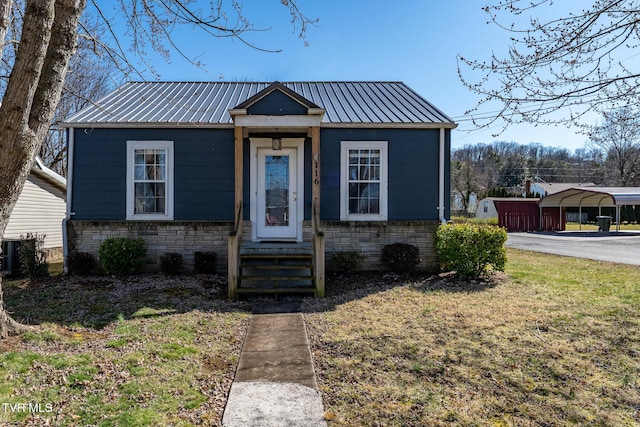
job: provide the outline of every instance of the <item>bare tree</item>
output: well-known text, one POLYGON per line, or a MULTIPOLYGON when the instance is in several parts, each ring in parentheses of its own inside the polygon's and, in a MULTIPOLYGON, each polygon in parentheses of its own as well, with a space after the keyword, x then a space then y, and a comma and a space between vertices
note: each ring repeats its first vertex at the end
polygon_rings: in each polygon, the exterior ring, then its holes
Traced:
MULTIPOLYGON (((0 236, 4 233, 11 212, 28 176, 33 160, 45 137, 61 92, 65 73, 69 60, 75 49, 77 23, 85 4, 83 0, 29 1, 25 7, 22 35, 13 66, 0 107, 0 168, 0 236)), ((0 336, 5 337, 9 334, 18 332, 23 328, 7 315, 0 290, 0 336)), ((10 6, 0 8, 5 14, 10 10, 10 6)), ((6 35, 6 28, 0 28, 0 35, 6 35)))
POLYGON ((70 61, 61 96, 54 114, 50 129, 44 141, 39 154, 43 161, 47 166, 63 176, 67 176, 67 146, 64 137, 64 132, 59 125, 63 120, 84 107, 93 100, 99 99, 110 91, 117 80, 117 69, 114 63, 108 59, 105 51, 94 43, 95 38, 99 39, 102 33, 102 26, 92 18, 87 18, 85 13, 81 20, 81 25, 93 36, 79 38, 77 49, 70 61))
POLYGON ((471 196, 478 193, 481 188, 480 179, 473 163, 468 160, 453 160, 451 166, 451 185, 453 189, 457 191, 460 195, 462 211, 464 212, 468 212, 471 200, 471 196))
POLYGON ((605 157, 605 172, 612 171, 604 176, 611 185, 634 186, 640 184, 640 121, 634 111, 628 108, 622 108, 617 110, 604 113, 602 122, 593 128, 589 134, 589 146, 601 151, 605 157))
POLYGON ((640 71, 627 61, 636 56, 640 41, 640 0, 595 0, 589 5, 579 2, 560 2, 549 0, 500 0, 494 5, 485 7, 491 23, 503 29, 509 34, 511 42, 504 57, 493 53, 486 61, 459 57, 459 75, 465 85, 483 98, 470 112, 476 126, 488 126, 498 122, 506 126, 516 122, 577 124, 587 113, 626 106, 637 109, 640 98, 640 71), (561 7, 573 7, 572 12, 559 11, 561 7), (538 16, 556 16, 551 19, 543 19, 538 16), (492 113, 484 113, 488 108, 492 113))
MULTIPOLYGON (((76 50, 78 34, 78 24, 86 6, 86 0, 26 0, 24 8, 20 10, 22 21, 19 38, 8 42, 15 47, 15 56, 8 66, 9 70, 0 107, 0 237, 4 234, 10 215, 27 178, 35 157, 40 150, 46 136, 61 94, 70 59, 76 50)), ((234 0, 230 9, 236 13, 231 17, 223 1, 213 2, 210 10, 191 10, 189 0, 120 0, 121 6, 132 26, 133 53, 142 56, 147 53, 144 46, 148 42, 155 51, 167 54, 180 48, 173 41, 169 29, 176 25, 192 25, 212 36, 222 37, 229 36, 244 40, 244 34, 253 29, 248 20, 243 17, 241 6, 234 0)), ((113 45, 107 47, 103 41, 93 37, 93 44, 104 46, 108 56, 125 72, 130 74, 138 70, 124 48, 120 45, 113 28, 109 27, 113 45)), ((0 338, 23 331, 25 327, 12 319, 6 311, 2 295, 0 277, 0 338)), ((13 0, 0 0, 0 41, 6 41, 10 33, 13 0)), ((294 24, 303 38, 307 24, 312 22, 302 14, 293 0, 281 0, 282 5, 290 11, 294 24)), ((110 21, 94 0, 90 1, 108 26, 110 21)), ((89 37, 80 26, 80 35, 89 37)), ((3 46, 3 58, 7 46, 6 42, 3 46)))

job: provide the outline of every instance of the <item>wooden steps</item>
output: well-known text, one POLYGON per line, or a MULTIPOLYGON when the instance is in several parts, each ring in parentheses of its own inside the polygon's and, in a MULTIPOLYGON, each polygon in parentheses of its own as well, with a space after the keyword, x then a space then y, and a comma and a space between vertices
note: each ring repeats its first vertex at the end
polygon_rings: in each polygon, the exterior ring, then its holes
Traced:
POLYGON ((239 257, 239 285, 236 291, 240 294, 253 294, 316 293, 313 256, 313 250, 309 242, 274 242, 268 243, 248 242, 241 245, 239 257))

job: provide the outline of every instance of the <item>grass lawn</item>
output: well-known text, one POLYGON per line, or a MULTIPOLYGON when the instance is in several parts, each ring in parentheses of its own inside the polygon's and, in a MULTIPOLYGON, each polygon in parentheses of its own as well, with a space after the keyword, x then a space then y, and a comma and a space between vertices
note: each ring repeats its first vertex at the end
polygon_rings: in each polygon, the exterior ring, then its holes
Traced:
POLYGON ((374 283, 325 300, 308 302, 306 318, 318 380, 330 425, 431 426, 450 425, 479 426, 565 426, 570 425, 627 426, 640 424, 640 268, 509 250, 506 274, 492 283, 455 283, 445 280, 419 280, 406 285, 391 286, 388 282, 374 283))
POLYGON ((0 341, 0 425, 111 426, 158 426, 219 425, 229 389, 234 375, 249 315, 243 306, 223 299, 219 290, 227 282, 214 276, 165 278, 159 275, 146 275, 122 280, 106 277, 80 278, 50 278, 38 283, 3 280, 3 287, 7 307, 18 321, 42 325, 22 336, 0 341))
MULTIPOLYGON (((640 425, 640 268, 509 250, 507 271, 490 282, 457 283, 440 276, 403 280, 395 276, 375 274, 329 277, 327 299, 307 299, 303 304, 315 367, 330 426, 452 426, 546 426, 587 425, 610 426, 640 425)), ((41 282, 3 281, 6 304, 17 320, 41 326, 22 336, 0 341, 0 425, 112 426, 219 425, 249 319, 246 304, 225 301, 225 279, 221 276, 181 276, 171 278, 147 274, 122 280, 108 277, 76 278, 53 277, 41 282)))

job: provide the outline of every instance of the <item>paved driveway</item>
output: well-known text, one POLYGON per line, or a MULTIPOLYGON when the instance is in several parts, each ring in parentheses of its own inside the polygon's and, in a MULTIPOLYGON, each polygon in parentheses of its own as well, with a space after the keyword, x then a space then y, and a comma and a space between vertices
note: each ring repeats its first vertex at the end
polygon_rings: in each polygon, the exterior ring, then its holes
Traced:
POLYGON ((636 265, 640 265, 640 233, 624 232, 615 233, 585 232, 537 232, 535 233, 509 233, 506 246, 519 249, 582 258, 636 265))

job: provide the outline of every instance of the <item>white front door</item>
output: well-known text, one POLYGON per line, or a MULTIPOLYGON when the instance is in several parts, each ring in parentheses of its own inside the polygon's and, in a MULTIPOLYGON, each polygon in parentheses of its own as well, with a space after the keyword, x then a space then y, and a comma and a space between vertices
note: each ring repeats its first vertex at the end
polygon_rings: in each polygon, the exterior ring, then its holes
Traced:
POLYGON ((272 148, 258 147, 257 152, 257 214, 256 218, 257 238, 261 240, 270 239, 297 239, 298 215, 297 153, 296 148, 285 148, 278 150, 273 150, 272 148))

